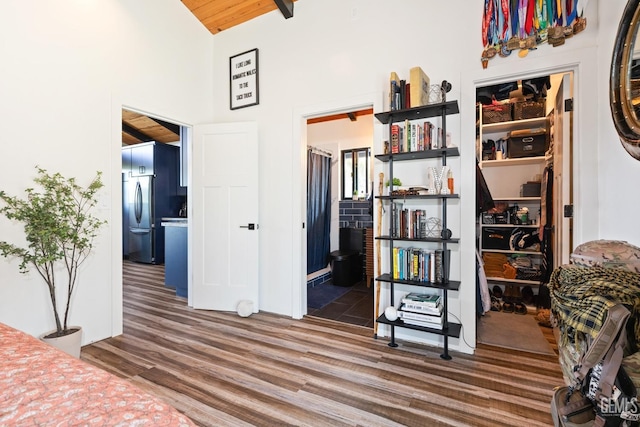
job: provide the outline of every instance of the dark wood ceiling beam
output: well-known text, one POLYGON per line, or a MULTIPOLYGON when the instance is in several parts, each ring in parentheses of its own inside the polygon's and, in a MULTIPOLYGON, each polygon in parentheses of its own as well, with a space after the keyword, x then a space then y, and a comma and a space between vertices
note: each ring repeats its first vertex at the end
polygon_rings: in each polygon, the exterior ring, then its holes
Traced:
POLYGON ((292 0, 274 0, 275 3, 278 7, 285 18, 286 19, 293 17, 293 9, 294 5, 292 0))
POLYGON ((124 122, 122 122, 122 131, 137 139, 138 139, 143 142, 153 141, 153 138, 138 130, 130 126, 124 122))
POLYGON ((327 116, 318 117, 307 119, 307 124, 314 124, 334 120, 345 119, 349 119, 352 121, 356 121, 350 118, 353 116, 357 121, 357 117, 368 115, 373 115, 373 111, 372 107, 367 109, 361 110, 345 113, 340 113, 327 116))
POLYGON ((163 120, 151 117, 148 117, 152 120, 161 126, 180 137, 180 127, 179 125, 163 121, 163 120))

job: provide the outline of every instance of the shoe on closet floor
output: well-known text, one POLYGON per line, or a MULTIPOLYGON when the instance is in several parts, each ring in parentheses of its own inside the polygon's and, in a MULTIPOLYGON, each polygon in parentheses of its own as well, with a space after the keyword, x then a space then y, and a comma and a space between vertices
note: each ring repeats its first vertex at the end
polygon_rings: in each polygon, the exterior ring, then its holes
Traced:
POLYGON ((492 290, 493 290, 493 295, 498 299, 502 299, 503 295, 503 293, 501 287, 497 285, 495 285, 492 290))
POLYGON ((525 315, 529 313, 525 304, 521 302, 516 302, 514 308, 514 312, 517 314, 525 315))
POLYGON ((532 290, 531 286, 526 286, 522 288, 522 299, 525 304, 533 304, 534 300, 534 294, 532 290))

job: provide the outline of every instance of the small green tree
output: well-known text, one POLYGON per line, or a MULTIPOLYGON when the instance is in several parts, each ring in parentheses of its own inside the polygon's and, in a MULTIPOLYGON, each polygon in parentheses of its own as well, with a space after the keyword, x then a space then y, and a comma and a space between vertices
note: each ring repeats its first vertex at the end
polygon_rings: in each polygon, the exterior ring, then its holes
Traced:
POLYGON ((5 241, 0 241, 0 253, 7 258, 16 258, 20 260, 19 269, 21 273, 27 273, 32 266, 45 281, 48 288, 56 324, 56 337, 63 336, 70 333, 67 323, 72 296, 76 288, 78 269, 90 254, 98 231, 106 222, 94 217, 90 212, 97 202, 96 193, 103 185, 100 171, 86 188, 79 186, 74 178, 65 178, 59 173, 51 174, 36 165, 37 176, 34 181, 41 189, 26 188, 26 198, 22 199, 15 196, 10 196, 0 190, 0 198, 5 204, 0 211, 8 219, 23 223, 27 245, 26 249, 5 241), (63 266, 66 277, 66 301, 64 305, 64 317, 61 321, 56 289, 57 283, 56 270, 61 270, 63 266))
MULTIPOLYGON (((399 178, 395 177, 394 176, 392 183, 393 186, 401 186, 402 184, 401 180, 399 178)), ((388 187, 390 183, 389 184, 389 180, 386 181, 386 186, 388 187)))

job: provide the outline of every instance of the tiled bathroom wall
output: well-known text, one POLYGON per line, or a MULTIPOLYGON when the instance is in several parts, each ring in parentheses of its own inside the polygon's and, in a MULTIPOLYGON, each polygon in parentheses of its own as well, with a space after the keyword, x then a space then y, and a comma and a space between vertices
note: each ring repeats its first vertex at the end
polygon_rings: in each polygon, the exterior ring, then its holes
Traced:
POLYGON ((339 215, 340 227, 372 228, 373 228, 372 205, 371 201, 366 200, 360 201, 343 200, 339 202, 339 215))

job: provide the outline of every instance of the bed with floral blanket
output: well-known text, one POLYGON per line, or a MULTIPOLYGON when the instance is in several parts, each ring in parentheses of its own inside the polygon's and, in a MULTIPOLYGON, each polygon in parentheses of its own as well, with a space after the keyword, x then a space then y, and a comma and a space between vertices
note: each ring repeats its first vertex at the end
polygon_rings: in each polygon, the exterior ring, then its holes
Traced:
POLYGON ((124 380, 54 348, 25 333, 0 323, 0 426, 132 426, 194 426, 189 419, 169 405, 124 380))

